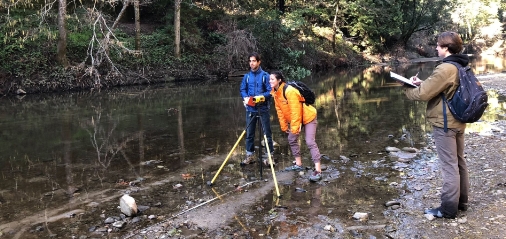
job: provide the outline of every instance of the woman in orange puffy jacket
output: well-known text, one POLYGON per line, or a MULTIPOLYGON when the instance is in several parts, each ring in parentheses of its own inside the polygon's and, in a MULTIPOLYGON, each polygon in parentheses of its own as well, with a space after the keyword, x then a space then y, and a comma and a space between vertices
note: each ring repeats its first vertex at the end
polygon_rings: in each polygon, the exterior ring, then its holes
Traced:
POLYGON ((304 129, 306 143, 310 151, 312 159, 315 165, 315 170, 310 176, 310 181, 317 181, 321 179, 320 152, 315 140, 317 124, 317 112, 315 108, 308 104, 304 103, 304 99, 296 88, 286 84, 283 74, 279 71, 271 72, 269 82, 272 89, 271 94, 274 100, 276 109, 280 124, 281 130, 288 133, 288 140, 292 153, 296 160, 296 164, 285 169, 291 171, 303 171, 299 141, 299 134, 302 129, 304 129))

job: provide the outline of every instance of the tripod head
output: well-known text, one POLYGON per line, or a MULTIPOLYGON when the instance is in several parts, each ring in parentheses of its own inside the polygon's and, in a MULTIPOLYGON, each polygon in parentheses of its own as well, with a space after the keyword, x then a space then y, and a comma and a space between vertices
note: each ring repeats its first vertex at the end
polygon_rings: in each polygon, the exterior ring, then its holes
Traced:
POLYGON ((265 101, 265 97, 262 95, 258 95, 260 96, 255 96, 253 97, 253 101, 255 104, 264 102, 265 101))

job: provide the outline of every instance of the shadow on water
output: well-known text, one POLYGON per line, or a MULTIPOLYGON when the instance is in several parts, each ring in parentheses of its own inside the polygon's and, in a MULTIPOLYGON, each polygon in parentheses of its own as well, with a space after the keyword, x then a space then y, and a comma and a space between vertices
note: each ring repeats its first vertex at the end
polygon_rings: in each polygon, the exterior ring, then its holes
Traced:
MULTIPOLYGON (((98 235, 121 236, 136 228, 142 228, 229 191, 248 181, 262 179, 270 180, 271 176, 267 168, 260 176, 257 164, 241 168, 238 163, 244 156, 244 142, 240 142, 212 188, 205 185, 214 175, 244 129, 244 108, 238 96, 239 81, 233 81, 223 84, 173 87, 165 86, 123 88, 100 92, 57 95, 42 95, 0 99, 0 164, 1 168, 0 201, 0 235, 22 238, 35 238, 53 236, 68 238, 73 235, 98 235), (119 197, 126 192, 136 199, 143 211, 139 217, 125 219, 117 209, 119 197), (108 217, 129 222, 121 229, 103 223, 108 217), (156 215, 151 220, 147 215, 156 215)), ((401 189, 391 186, 405 177, 402 164, 384 150, 387 146, 424 148, 430 128, 425 121, 425 103, 406 100, 399 86, 388 77, 388 69, 408 76, 420 72, 420 78, 428 77, 434 66, 433 62, 395 68, 381 66, 332 72, 305 80, 317 94, 318 123, 317 142, 323 155, 324 180, 311 184, 306 177, 311 170, 288 181, 279 181, 282 197, 278 199, 273 189, 253 205, 237 213, 227 228, 246 231, 253 237, 267 234, 281 238, 308 233, 307 228, 332 226, 332 230, 353 236, 382 235, 377 229, 386 226, 384 203, 397 198, 401 189), (352 219, 355 212, 368 213, 367 222, 352 219)), ((493 130, 488 122, 505 119, 505 99, 490 91, 492 104, 482 121, 469 126, 469 132, 493 130)), ((277 171, 293 164, 285 134, 281 131, 272 106, 272 126, 274 139, 279 145, 276 151, 277 171)), ((308 168, 312 166, 307 148, 303 147, 303 162, 308 168)))

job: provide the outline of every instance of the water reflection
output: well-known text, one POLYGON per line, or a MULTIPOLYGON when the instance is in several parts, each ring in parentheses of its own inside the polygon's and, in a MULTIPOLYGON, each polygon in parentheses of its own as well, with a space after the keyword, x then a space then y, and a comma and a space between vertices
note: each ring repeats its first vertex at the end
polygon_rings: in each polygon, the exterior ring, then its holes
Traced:
POLYGON ((500 57, 496 55, 481 55, 483 56, 476 57, 476 58, 473 62, 473 71, 477 74, 499 73, 503 72, 505 70, 506 66, 506 60, 504 57, 500 57))
POLYGON ((487 93, 489 97, 488 101, 489 105, 486 110, 480 121, 471 124, 467 124, 466 129, 466 133, 478 133, 484 135, 490 135, 497 130, 493 123, 490 123, 500 120, 506 120, 506 97, 499 95, 494 91, 488 91, 487 93))
MULTIPOLYGON (((59 208, 83 208, 83 204, 93 201, 105 202, 134 187, 151 183, 161 186, 154 191, 136 191, 138 198, 149 198, 150 202, 164 201, 175 212, 187 201, 172 186, 181 181, 186 185, 185 189, 192 198, 205 198, 210 191, 202 188, 202 184, 212 176, 245 127, 243 106, 238 93, 239 81, 232 81, 224 84, 174 87, 163 86, 115 89, 101 92, 57 95, 42 95, 0 99, 0 162, 2 181, 0 185, 0 208, 3 213, 0 217, 0 232, 12 228, 31 215, 44 215, 55 216, 62 212, 59 208)), ((317 141, 321 151, 330 158, 324 163, 337 172, 326 186, 307 184, 308 194, 296 194, 291 184, 282 186, 283 204, 296 205, 315 217, 330 210, 333 217, 347 221, 350 211, 371 211, 380 218, 383 202, 396 197, 397 192, 388 186, 388 182, 395 181, 402 173, 385 166, 392 162, 384 153, 385 146, 402 146, 424 147, 429 127, 425 120, 425 103, 406 100, 399 86, 388 77, 389 70, 408 76, 418 73, 421 78, 427 77, 433 70, 435 62, 405 66, 376 66, 364 69, 348 69, 319 75, 305 80, 317 95, 318 123, 317 141), (341 156, 347 156, 351 161, 336 161, 341 156)), ((506 107, 504 98, 490 91, 489 107, 481 122, 469 125, 467 132, 483 132, 495 130, 489 122, 504 119, 506 107)), ((273 107, 272 112, 273 138, 280 144, 277 159, 280 163, 278 169, 291 164, 292 160, 286 140, 286 135, 281 131, 273 107)), ((256 167, 250 173, 228 165, 218 180, 223 184, 242 178, 247 178, 249 173, 258 178, 256 167)), ((231 163, 237 164, 245 150, 242 142, 232 156, 231 163)), ((42 217, 24 224, 29 227, 45 221, 42 217)), ((310 165, 308 152, 304 149, 305 164, 310 165)), ((88 220, 100 221, 97 215, 89 214, 88 220)), ((168 208, 161 208, 159 214, 168 214, 168 208)), ((86 232, 86 225, 80 225, 79 230, 86 232)), ((226 185, 216 190, 231 190, 226 185)))

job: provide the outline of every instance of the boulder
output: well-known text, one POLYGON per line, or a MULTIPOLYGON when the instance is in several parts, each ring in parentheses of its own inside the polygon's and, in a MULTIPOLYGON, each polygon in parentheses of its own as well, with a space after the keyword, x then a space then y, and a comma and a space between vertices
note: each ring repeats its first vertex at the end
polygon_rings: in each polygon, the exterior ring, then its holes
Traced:
POLYGON ((121 212, 130 217, 136 215, 138 211, 138 209, 134 198, 130 196, 125 194, 120 199, 120 204, 121 212))

